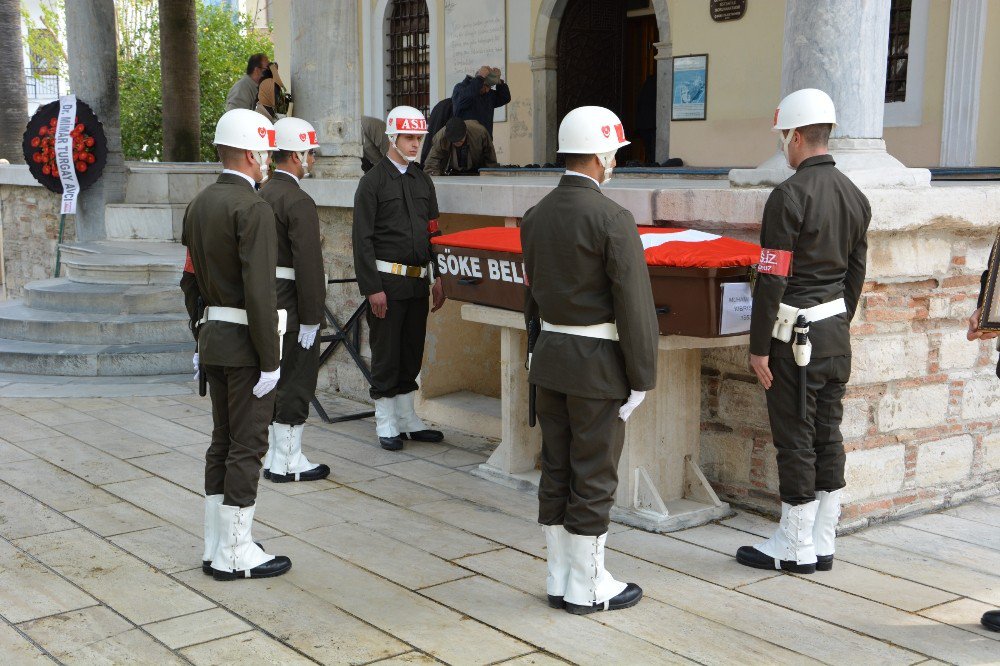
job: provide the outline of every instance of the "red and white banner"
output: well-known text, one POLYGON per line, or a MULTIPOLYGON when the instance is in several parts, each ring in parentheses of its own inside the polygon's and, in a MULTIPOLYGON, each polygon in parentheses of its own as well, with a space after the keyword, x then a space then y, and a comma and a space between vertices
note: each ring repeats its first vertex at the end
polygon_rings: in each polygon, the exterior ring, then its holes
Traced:
POLYGON ((75 169, 72 131, 75 127, 77 102, 75 95, 69 95, 60 97, 54 149, 56 158, 56 163, 63 190, 60 210, 62 214, 76 214, 76 204, 80 189, 75 169))
POLYGON ((647 227, 640 227, 639 230, 647 265, 699 268, 715 268, 755 265, 760 257, 760 247, 756 244, 696 230, 647 227))

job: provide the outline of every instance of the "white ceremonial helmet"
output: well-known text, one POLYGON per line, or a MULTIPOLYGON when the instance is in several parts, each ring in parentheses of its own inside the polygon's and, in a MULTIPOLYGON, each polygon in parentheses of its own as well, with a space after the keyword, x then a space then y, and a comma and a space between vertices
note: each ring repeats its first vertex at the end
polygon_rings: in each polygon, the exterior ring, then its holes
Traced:
POLYGON ((617 150, 631 144, 626 140, 622 122, 615 113, 603 107, 593 106, 585 106, 574 109, 565 115, 559 127, 557 152, 567 154, 597 155, 605 170, 605 182, 611 178, 612 172, 611 164, 617 150))
POLYGON ((256 157, 261 176, 261 182, 265 181, 268 175, 266 166, 269 153, 276 149, 276 134, 274 125, 266 118, 257 112, 246 109, 233 109, 223 114, 217 124, 213 144, 252 151, 256 157))
POLYGON ((311 124, 303 119, 292 117, 285 117, 278 120, 274 125, 276 134, 276 146, 278 150, 293 152, 299 155, 305 175, 309 175, 308 152, 319 147, 317 133, 311 124))
POLYGON ((385 132, 389 139, 391 145, 398 155, 408 162, 413 162, 416 158, 404 154, 396 147, 396 138, 398 134, 428 135, 427 122, 422 112, 414 107, 402 105, 392 109, 387 116, 385 132))
POLYGON ((809 88, 793 92, 782 99, 775 111, 772 130, 776 132, 817 124, 830 124, 836 126, 836 115, 834 103, 827 93, 817 89, 809 88))
MULTIPOLYGON (((836 116, 835 105, 828 94, 818 89, 806 88, 791 93, 782 99, 775 111, 773 122, 772 131, 779 133, 786 130, 791 130, 815 124, 829 124, 836 127, 836 116)), ((787 162, 788 158, 788 147, 795 132, 789 131, 787 135, 782 139, 782 150, 787 162)))

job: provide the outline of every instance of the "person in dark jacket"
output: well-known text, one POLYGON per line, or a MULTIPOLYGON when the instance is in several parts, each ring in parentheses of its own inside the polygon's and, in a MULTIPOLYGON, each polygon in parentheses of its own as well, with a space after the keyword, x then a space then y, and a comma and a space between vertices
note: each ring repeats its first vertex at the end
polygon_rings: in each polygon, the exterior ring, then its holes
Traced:
POLYGON ((390 145, 389 153, 360 179, 355 196, 352 233, 354 264, 360 292, 369 302, 367 321, 370 333, 372 383, 370 394, 375 403, 376 433, 381 447, 387 450, 402 450, 404 437, 414 441, 437 442, 443 440, 443 433, 427 428, 414 411, 414 399, 425 343, 429 290, 433 297, 433 312, 441 308, 445 299, 440 278, 434 279, 429 288, 431 253, 430 235, 437 231, 438 207, 434 182, 414 163, 427 125, 421 112, 413 107, 399 105, 389 113, 386 124, 390 145))
POLYGON ((260 196, 271 206, 275 216, 277 237, 277 262, 276 275, 278 307, 288 314, 273 421, 270 426, 268 451, 263 462, 264 478, 276 483, 321 480, 330 474, 328 465, 311 463, 302 452, 302 438, 311 400, 315 393, 319 368, 320 346, 316 344, 324 313, 326 286, 318 213, 315 201, 300 188, 300 182, 314 163, 313 150, 320 146, 312 124, 300 118, 286 117, 275 124, 277 150, 274 155, 275 171, 273 177, 260 189, 260 196))
POLYGON ((737 561, 745 566, 807 574, 832 569, 836 531, 845 479, 845 453, 840 426, 843 414, 843 400, 851 370, 850 324, 858 305, 866 273, 867 231, 871 218, 871 205, 857 186, 837 168, 828 151, 829 135, 837 120, 831 97, 818 89, 802 89, 783 98, 774 116, 774 130, 782 133, 782 145, 788 164, 796 172, 772 191, 765 206, 761 230, 761 258, 753 294, 750 337, 750 366, 765 390, 770 425, 777 456, 781 510, 780 524, 772 536, 761 544, 738 548, 737 561))
POLYGON ((500 69, 483 65, 474 76, 466 76, 463 81, 455 85, 452 96, 453 108, 453 115, 464 120, 476 120, 485 128, 491 137, 493 136, 493 127, 494 109, 504 106, 512 100, 509 88, 502 78, 500 69))
POLYGON ((567 114, 559 128, 559 153, 565 157, 567 169, 558 186, 523 216, 521 231, 527 290, 525 316, 530 331, 541 329, 530 360, 529 381, 537 390, 536 412, 543 436, 538 518, 546 537, 548 574, 547 587, 549 605, 578 615, 630 607, 639 602, 643 592, 638 585, 617 581, 604 567, 604 550, 618 478, 617 469, 624 446, 625 422, 655 384, 658 341, 656 314, 642 245, 632 213, 602 194, 600 186, 610 178, 617 149, 629 145, 619 118, 603 107, 580 107, 567 114))
POLYGON ((420 154, 419 161, 421 165, 425 164, 431 149, 432 142, 430 138, 435 136, 447 123, 453 116, 453 103, 451 98, 446 98, 441 100, 431 109, 431 113, 428 119, 428 140, 423 141, 420 154))
POLYGON ((451 118, 445 127, 433 135, 432 148, 424 165, 424 172, 431 176, 450 175, 475 175, 479 169, 498 166, 494 145, 491 138, 484 128, 476 121, 451 118))

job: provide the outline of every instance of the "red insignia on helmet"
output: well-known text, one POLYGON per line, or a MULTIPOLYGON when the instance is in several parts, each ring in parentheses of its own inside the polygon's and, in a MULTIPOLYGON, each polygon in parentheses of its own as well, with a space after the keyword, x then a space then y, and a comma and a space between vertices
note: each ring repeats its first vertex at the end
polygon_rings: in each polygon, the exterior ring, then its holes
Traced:
POLYGON ((607 138, 610 136, 611 128, 610 126, 606 125, 601 128, 603 135, 607 138))
POLYGON ((625 136, 624 130, 622 124, 616 124, 615 129, 618 141, 621 143, 626 141, 625 136))
POLYGON ((305 133, 301 133, 298 135, 300 140, 301 141, 305 142, 307 139, 307 134, 305 133))
POLYGON ((263 127, 259 127, 258 129, 258 133, 261 138, 265 138, 267 130, 263 127))
POLYGON ((274 148, 276 147, 276 130, 266 130, 266 134, 268 139, 269 147, 274 148))
POLYGON ((777 125, 780 108, 776 108, 774 114, 772 125, 773 127, 777 125))
POLYGON ((314 144, 318 143, 315 131, 311 131, 309 132, 308 133, 308 138, 310 143, 314 144))

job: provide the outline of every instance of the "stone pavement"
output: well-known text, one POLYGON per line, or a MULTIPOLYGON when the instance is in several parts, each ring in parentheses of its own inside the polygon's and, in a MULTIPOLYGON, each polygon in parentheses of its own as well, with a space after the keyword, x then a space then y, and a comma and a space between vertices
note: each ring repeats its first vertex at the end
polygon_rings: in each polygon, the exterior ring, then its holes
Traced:
POLYGON ((1000 605, 1000 498, 983 500, 841 538, 834 571, 801 577, 737 566, 732 553, 772 527, 767 520, 748 514, 666 536, 613 526, 607 559, 613 573, 642 584, 647 597, 633 609, 578 618, 546 607, 543 537, 535 521, 535 497, 469 475, 493 447, 485 440, 448 432, 448 444, 410 444, 403 453, 384 452, 373 443, 373 425, 366 421, 329 426, 311 419, 304 438, 309 458, 331 464, 333 475, 323 482, 280 485, 261 480, 255 535, 269 551, 292 557, 292 572, 276 579, 219 583, 201 573, 203 456, 211 426, 208 400, 188 394, 156 397, 0 399, 0 660, 3 664, 50 663, 332 663, 557 664, 564 663, 1000 664, 1000 636, 978 626, 981 612, 1000 605))

